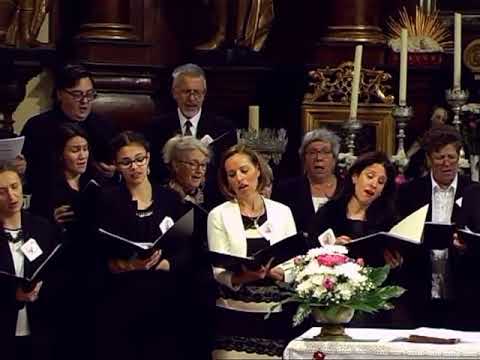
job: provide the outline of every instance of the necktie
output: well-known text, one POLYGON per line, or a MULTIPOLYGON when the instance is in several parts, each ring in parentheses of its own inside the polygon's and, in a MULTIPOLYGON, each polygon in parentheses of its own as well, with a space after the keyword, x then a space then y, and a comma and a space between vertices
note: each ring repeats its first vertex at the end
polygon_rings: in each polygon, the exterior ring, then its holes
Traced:
POLYGON ((188 119, 185 123, 185 129, 184 136, 191 136, 193 135, 191 129, 191 128, 193 125, 188 119))
POLYGON ((1 235, 7 240, 12 243, 14 243, 14 244, 23 240, 23 234, 21 230, 20 230, 17 235, 18 236, 14 238, 9 232, 3 231, 1 235))

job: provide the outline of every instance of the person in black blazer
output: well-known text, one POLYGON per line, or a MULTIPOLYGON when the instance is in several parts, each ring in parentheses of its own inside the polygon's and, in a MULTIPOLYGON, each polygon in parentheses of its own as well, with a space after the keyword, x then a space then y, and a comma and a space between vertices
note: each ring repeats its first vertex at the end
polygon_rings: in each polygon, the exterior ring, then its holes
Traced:
MULTIPOLYGON (((109 156, 108 142, 115 135, 116 131, 114 124, 108 119, 104 119, 92 111, 93 105, 96 95, 92 74, 80 65, 65 65, 55 75, 55 104, 53 109, 28 119, 20 134, 26 138, 22 150, 28 165, 26 169, 26 184, 31 194, 35 194, 40 199, 52 181, 52 175, 55 174, 58 161, 55 157, 55 146, 59 135, 58 131, 61 125, 67 123, 75 123, 85 131, 89 137, 92 163, 101 174, 108 178, 113 174, 114 169, 109 156)), ((36 203, 41 205, 41 200, 36 203)))
MULTIPOLYGON (((113 245, 112 240, 102 236, 98 239, 104 261, 109 270, 109 274, 103 295, 98 301, 96 334, 97 340, 97 359, 149 359, 158 357, 176 359, 185 358, 180 344, 184 341, 180 332, 185 311, 181 306, 182 276, 191 264, 191 251, 186 238, 184 243, 166 244, 145 259, 138 257, 134 251, 129 251, 113 245)), ((136 242, 151 242, 167 230, 166 225, 180 217, 182 209, 176 193, 151 183, 147 177, 150 155, 148 144, 141 135, 128 131, 120 134, 112 140, 112 149, 117 169, 122 174, 123 182, 119 187, 113 187, 103 190, 98 207, 98 223, 101 228, 136 242)))
MULTIPOLYGON (((223 151, 236 143, 235 125, 226 118, 205 111, 203 105, 207 92, 206 76, 202 68, 194 64, 186 64, 175 68, 172 74, 172 95, 177 105, 177 110, 173 113, 166 114, 153 119, 151 127, 146 132, 147 138, 151 144, 152 163, 152 178, 160 182, 165 182, 168 175, 168 171, 161 160, 162 150, 167 140, 176 135, 193 136, 207 144, 225 134, 221 139, 211 145, 214 154, 219 158, 223 151)), ((216 178, 212 178, 212 182, 216 182, 216 178)))
POLYGON ((308 231, 311 220, 316 212, 330 199, 341 192, 342 186, 342 179, 335 174, 335 169, 340 147, 340 138, 330 130, 323 128, 310 131, 304 136, 299 151, 300 158, 303 165, 304 175, 286 180, 274 187, 272 198, 290 207, 292 211, 298 231, 308 231))
MULTIPOLYGON (((462 141, 460 134, 452 126, 442 125, 431 129, 425 134, 422 145, 426 153, 430 171, 428 175, 415 179, 399 188, 398 208, 400 218, 405 217, 424 205, 430 204, 427 216, 427 221, 442 223, 456 223, 458 218, 464 190, 472 183, 469 178, 459 175, 459 157, 462 141)), ((451 244, 448 249, 431 251, 422 248, 413 253, 403 254, 404 260, 402 272, 405 276, 403 285, 408 290, 404 298, 415 323, 428 326, 455 327, 461 326, 463 320, 456 315, 457 306, 461 301, 456 283, 462 277, 461 269, 454 265, 462 262, 460 253, 454 245, 454 238, 445 240, 451 244), (433 266, 440 266, 446 269, 442 272, 434 271, 433 266), (432 292, 432 283, 435 289, 432 292)))
MULTIPOLYGON (((395 213, 396 187, 395 180, 396 172, 394 167, 386 155, 381 152, 371 152, 360 155, 350 168, 345 180, 342 192, 319 209, 312 219, 309 231, 311 247, 320 247, 318 236, 327 230, 332 229, 336 237, 336 244, 348 246, 351 240, 382 231, 389 231, 395 222, 395 213)), ((399 253, 384 244, 376 244, 372 242, 363 244, 360 242, 355 248, 349 249, 349 257, 364 259, 367 265, 379 267, 388 264, 393 269, 390 275, 389 280, 396 275, 397 269, 401 261, 399 253)), ((353 322, 354 326, 367 327, 391 327, 392 312, 382 312, 374 315, 357 314, 353 322)))
MULTIPOLYGON (((0 322, 1 358, 7 360, 40 359, 44 360, 51 359, 53 340, 55 339, 56 321, 55 311, 58 304, 56 295, 62 290, 56 287, 55 277, 46 277, 41 281, 28 288, 24 288, 15 279, 1 275, 0 280, 0 322)), ((0 232, 0 271, 23 277, 32 275, 40 264, 45 260, 57 244, 58 235, 53 226, 44 219, 22 211, 23 197, 22 183, 14 163, 1 163, 0 168, 0 220, 2 224, 0 232), (27 242, 37 244, 41 251, 33 252, 31 256, 25 256, 21 246, 27 242)))
POLYGON ((184 310, 188 311, 192 329, 197 334, 192 340, 192 357, 202 359, 210 359, 213 346, 213 327, 204 326, 214 317, 216 294, 216 286, 213 278, 213 274, 208 255, 207 234, 207 214, 216 204, 204 193, 203 189, 211 154, 209 147, 193 136, 182 136, 178 135, 167 141, 163 149, 163 159, 170 172, 169 181, 166 187, 177 193, 186 211, 194 208, 194 224, 195 230, 192 239, 192 248, 193 256, 191 269, 185 274, 184 281, 186 293, 183 297, 185 301, 184 310))
MULTIPOLYGON (((348 244, 351 240, 357 238, 380 231, 387 231, 391 228, 395 221, 394 203, 396 198, 395 169, 386 155, 380 152, 371 152, 360 155, 350 168, 344 183, 344 187, 341 193, 321 208, 313 218, 308 231, 312 247, 321 246, 317 237, 331 227, 336 237, 336 243, 342 245, 348 244)), ((358 248, 356 253, 350 254, 354 257, 364 258, 367 264, 373 266, 382 266, 387 262, 396 263, 387 259, 384 255, 386 248, 376 246, 375 248, 358 248)))

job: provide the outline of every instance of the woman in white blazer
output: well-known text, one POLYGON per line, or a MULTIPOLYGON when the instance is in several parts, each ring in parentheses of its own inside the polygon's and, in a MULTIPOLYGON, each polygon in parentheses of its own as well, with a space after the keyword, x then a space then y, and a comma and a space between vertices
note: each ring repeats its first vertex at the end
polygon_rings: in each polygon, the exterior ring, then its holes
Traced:
MULTIPOLYGON (((229 200, 213 209, 208 215, 208 241, 210 250, 243 257, 251 255, 296 233, 296 229, 292 214, 288 207, 280 203, 267 199, 259 194, 268 182, 265 163, 257 153, 242 145, 236 145, 224 153, 219 170, 219 185, 221 190, 229 200)), ((248 269, 244 267, 235 273, 215 266, 214 274, 219 286, 217 301, 216 339, 214 355, 214 359, 251 358, 253 352, 259 358, 280 357, 288 341, 292 338, 291 323, 291 315, 280 309, 265 322, 264 316, 271 306, 282 299, 275 281, 289 281, 289 268, 288 263, 272 268, 269 263, 257 269, 248 269)))

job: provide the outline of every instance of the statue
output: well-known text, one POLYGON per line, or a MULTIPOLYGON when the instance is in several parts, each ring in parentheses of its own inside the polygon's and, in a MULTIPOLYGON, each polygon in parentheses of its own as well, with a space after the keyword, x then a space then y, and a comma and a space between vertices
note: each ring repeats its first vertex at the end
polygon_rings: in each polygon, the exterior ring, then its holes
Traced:
POLYGON ((271 27, 274 16, 274 11, 273 0, 235 0, 235 13, 229 15, 229 0, 213 0, 214 13, 217 21, 217 30, 210 40, 195 47, 198 50, 215 50, 220 48, 226 44, 231 43, 236 47, 242 47, 256 51, 260 51, 263 47, 271 27), (234 26, 233 39, 228 39, 227 32, 227 28, 230 28, 229 21, 232 21, 234 26))
POLYGON ((8 45, 18 47, 34 47, 42 44, 36 40, 47 14, 51 9, 53 0, 16 0, 16 8, 8 27, 5 38, 5 44, 8 45))

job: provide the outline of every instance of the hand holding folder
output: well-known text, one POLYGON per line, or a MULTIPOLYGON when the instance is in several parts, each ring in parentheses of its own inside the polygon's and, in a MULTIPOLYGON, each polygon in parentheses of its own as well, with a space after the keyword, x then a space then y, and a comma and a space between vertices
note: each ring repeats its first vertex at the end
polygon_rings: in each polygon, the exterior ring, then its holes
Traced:
POLYGON ((135 242, 119 235, 101 228, 98 229, 98 232, 103 235, 109 242, 111 246, 125 249, 141 258, 145 259, 149 257, 157 250, 161 249, 167 244, 174 244, 184 239, 192 236, 194 224, 193 217, 193 209, 191 209, 177 221, 165 232, 151 242, 135 242))
POLYGON ((387 232, 384 231, 371 234, 354 239, 345 245, 351 248, 365 246, 382 246, 386 248, 392 246, 393 248, 419 246, 423 242, 422 237, 429 205, 425 205, 408 216, 394 226, 387 232))
POLYGON ((34 288, 36 284, 45 278, 48 274, 52 272, 55 267, 55 264, 61 254, 62 244, 58 244, 46 258, 39 264, 34 273, 29 276, 23 276, 25 277, 17 276, 16 274, 3 271, 0 271, 0 279, 12 279, 16 281, 24 290, 28 291, 34 288))
POLYGON ((299 255, 306 253, 307 249, 307 243, 303 233, 298 233, 280 241, 248 257, 243 257, 214 251, 210 251, 210 260, 213 266, 223 268, 235 272, 241 271, 243 265, 246 269, 255 270, 267 265, 268 263, 272 267, 285 262, 299 255))

